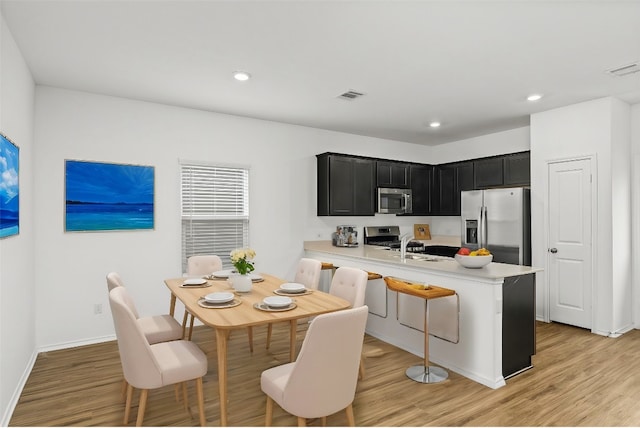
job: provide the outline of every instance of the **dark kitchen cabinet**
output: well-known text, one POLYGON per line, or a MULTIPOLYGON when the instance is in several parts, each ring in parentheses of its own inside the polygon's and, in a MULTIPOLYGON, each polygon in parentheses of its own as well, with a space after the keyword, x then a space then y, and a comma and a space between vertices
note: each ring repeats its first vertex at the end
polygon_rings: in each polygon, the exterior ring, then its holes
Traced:
POLYGON ((377 178, 376 183, 377 187, 400 188, 410 188, 410 164, 407 163, 388 161, 377 160, 376 163, 376 176, 377 178))
POLYGON ((455 163, 440 165, 435 168, 434 187, 432 205, 432 213, 436 215, 448 215, 455 216, 460 215, 460 195, 463 190, 474 190, 474 165, 473 161, 455 163))
POLYGON ((432 183, 433 167, 429 165, 419 164, 410 164, 409 167, 410 187, 412 191, 412 211, 411 215, 431 215, 432 189, 432 183))
POLYGON ((504 186, 514 186, 518 185, 522 186, 526 186, 530 185, 530 152, 523 152, 519 153, 504 155, 504 186))
POLYGON ((375 214, 375 161, 370 159, 329 153, 317 155, 317 216, 371 216, 375 214))
POLYGON ((532 357, 536 352, 535 309, 535 274, 529 274, 505 278, 503 285, 502 344, 502 375, 506 378, 532 367, 532 357))
POLYGON ((489 158, 479 159, 474 161, 474 183, 476 189, 480 189, 503 186, 504 181, 503 176, 503 172, 504 166, 503 157, 493 157, 489 158))

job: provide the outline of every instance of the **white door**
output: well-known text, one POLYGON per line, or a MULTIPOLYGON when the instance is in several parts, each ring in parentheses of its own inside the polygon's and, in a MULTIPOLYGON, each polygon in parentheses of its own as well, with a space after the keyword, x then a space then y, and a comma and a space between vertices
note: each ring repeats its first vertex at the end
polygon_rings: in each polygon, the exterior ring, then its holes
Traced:
POLYGON ((562 162, 552 162, 548 164, 549 193, 548 199, 549 239, 548 243, 549 301, 550 320, 591 329, 592 321, 592 210, 593 186, 591 178, 591 159, 582 159, 562 162))

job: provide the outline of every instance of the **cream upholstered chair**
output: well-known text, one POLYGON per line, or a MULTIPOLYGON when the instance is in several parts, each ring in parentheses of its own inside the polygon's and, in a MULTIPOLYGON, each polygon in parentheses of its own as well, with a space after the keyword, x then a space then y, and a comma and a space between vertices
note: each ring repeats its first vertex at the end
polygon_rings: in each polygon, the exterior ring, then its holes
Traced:
MULTIPOLYGON (((351 303, 352 308, 359 307, 364 305, 367 282, 368 282, 368 273, 362 269, 347 267, 339 267, 336 270, 331 282, 329 293, 338 297, 345 299, 351 303)), ((364 363, 364 357, 361 357, 361 362, 359 368, 359 377, 363 379, 365 374, 364 363)))
MULTIPOLYGON (((297 283, 304 284, 306 288, 310 289, 317 290, 318 288, 322 266, 322 262, 318 260, 307 258, 301 258, 298 263, 294 280, 297 283)), ((268 326, 266 346, 269 350, 272 332, 272 322, 268 326)), ((305 322, 308 320, 304 319, 300 322, 305 322)))
MULTIPOLYGON (((145 317, 139 317, 137 310, 133 301, 129 299, 128 304, 143 332, 150 344, 174 340, 178 340, 183 338, 183 333, 182 326, 171 316, 167 314, 145 317)), ((116 272, 111 272, 106 277, 109 292, 116 287, 125 287, 120 275, 116 272)))
POLYGON ((341 410, 346 410, 349 426, 355 426, 352 404, 355 397, 360 359, 368 311, 368 306, 361 306, 356 308, 319 315, 312 320, 298 356, 295 362, 274 367, 264 371, 261 376, 261 389, 267 395, 266 412, 266 426, 271 426, 273 411, 273 400, 287 412, 298 417, 298 426, 305 426, 307 418, 322 418, 323 426, 326 426, 326 417, 341 410))
MULTIPOLYGON (((151 344, 168 341, 183 339, 183 328, 171 315, 160 315, 145 317, 139 317, 137 310, 133 301, 127 293, 125 300, 141 329, 148 342, 151 344)), ((125 287, 120 275, 116 272, 110 272, 106 277, 109 292, 117 287, 125 287)), ((127 380, 123 378, 121 394, 123 399, 125 399, 127 384, 127 380)))
MULTIPOLYGON (((191 277, 195 277, 207 275, 210 275, 214 272, 222 270, 223 266, 221 258, 216 255, 192 255, 187 260, 187 276, 191 277)), ((191 340, 194 321, 194 316, 185 308, 182 327, 184 336, 191 340), (189 317, 190 317, 189 328, 188 333, 185 331, 189 317)))
POLYGON ((195 343, 185 340, 181 340, 149 344, 129 305, 130 298, 127 291, 124 287, 115 287, 109 294, 110 305, 114 323, 123 372, 128 385, 124 421, 124 425, 128 424, 133 392, 133 388, 141 389, 136 426, 142 426, 149 389, 154 389, 173 384, 182 384, 185 410, 188 410, 186 382, 190 380, 196 380, 196 391, 198 400, 200 424, 205 426, 203 387, 202 377, 207 373, 207 357, 195 343))

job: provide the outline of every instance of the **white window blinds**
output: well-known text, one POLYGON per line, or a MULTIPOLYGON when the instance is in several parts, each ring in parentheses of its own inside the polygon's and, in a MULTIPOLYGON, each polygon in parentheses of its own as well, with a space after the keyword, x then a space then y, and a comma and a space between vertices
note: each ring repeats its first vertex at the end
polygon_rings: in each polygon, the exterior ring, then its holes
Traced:
POLYGON ((186 272, 186 259, 192 255, 205 254, 217 254, 222 260, 225 268, 233 267, 228 256, 233 249, 249 246, 249 168, 210 165, 181 162, 181 207, 182 229, 182 260, 183 272, 186 272))

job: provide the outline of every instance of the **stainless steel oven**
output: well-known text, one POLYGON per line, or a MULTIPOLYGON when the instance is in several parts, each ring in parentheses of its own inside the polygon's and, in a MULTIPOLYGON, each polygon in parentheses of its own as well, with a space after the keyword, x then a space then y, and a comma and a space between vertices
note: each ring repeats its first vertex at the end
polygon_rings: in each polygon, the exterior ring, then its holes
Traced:
POLYGON ((377 193, 377 213, 394 214, 408 214, 412 213, 412 192, 410 189, 388 188, 378 188, 377 193))

